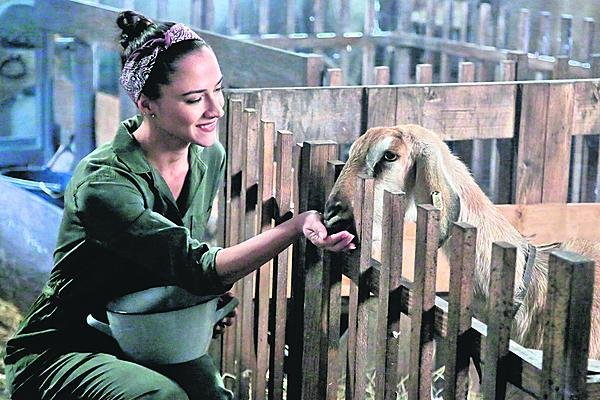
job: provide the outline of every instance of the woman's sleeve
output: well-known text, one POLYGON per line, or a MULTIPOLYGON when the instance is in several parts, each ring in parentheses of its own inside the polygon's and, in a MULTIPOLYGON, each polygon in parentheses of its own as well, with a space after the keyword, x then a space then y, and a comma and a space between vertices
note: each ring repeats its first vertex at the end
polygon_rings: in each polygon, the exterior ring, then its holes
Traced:
POLYGON ((133 181, 115 171, 107 171, 90 178, 75 190, 74 197, 77 212, 86 231, 86 236, 101 246, 131 261, 131 268, 140 268, 145 273, 154 274, 166 284, 176 284, 194 293, 221 293, 230 289, 231 285, 223 285, 215 269, 215 255, 221 248, 211 247, 192 238, 188 229, 174 223, 149 207, 140 189, 136 188, 133 181))

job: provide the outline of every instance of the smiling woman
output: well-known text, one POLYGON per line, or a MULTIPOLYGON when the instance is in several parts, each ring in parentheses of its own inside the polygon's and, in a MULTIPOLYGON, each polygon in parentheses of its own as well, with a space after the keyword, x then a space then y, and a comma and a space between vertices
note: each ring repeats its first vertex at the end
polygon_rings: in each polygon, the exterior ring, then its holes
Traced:
MULTIPOLYGON (((130 359, 112 338, 86 325, 86 317, 91 313, 97 320, 106 321, 106 304, 127 294, 162 286, 177 286, 199 296, 226 294, 233 283, 258 268, 303 235, 316 246, 332 251, 352 250, 354 236, 345 231, 328 235, 320 214, 314 211, 302 213, 259 235, 229 248, 212 247, 200 242, 225 168, 225 151, 216 136, 218 120, 223 116, 222 73, 213 51, 193 30, 179 23, 155 23, 141 15, 128 11, 120 14, 116 23, 122 30, 121 38, 123 67, 120 81, 141 114, 119 124, 114 140, 99 147, 79 163, 65 192, 63 217, 51 277, 13 338, 7 343, 6 374, 12 399, 183 399, 229 399, 233 394, 224 388, 221 377, 208 355, 182 363, 151 365, 130 359)), ((234 311, 216 323, 213 333, 218 333, 233 322, 234 311)))

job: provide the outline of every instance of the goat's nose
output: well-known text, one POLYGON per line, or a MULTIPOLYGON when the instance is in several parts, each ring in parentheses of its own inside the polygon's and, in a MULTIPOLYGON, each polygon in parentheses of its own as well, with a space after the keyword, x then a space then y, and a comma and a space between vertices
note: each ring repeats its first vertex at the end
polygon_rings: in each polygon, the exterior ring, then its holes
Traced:
POLYGON ((347 223, 349 219, 351 219, 347 205, 343 202, 338 199, 334 198, 329 198, 326 203, 324 214, 324 223, 327 228, 330 228, 334 225, 341 223, 347 223))

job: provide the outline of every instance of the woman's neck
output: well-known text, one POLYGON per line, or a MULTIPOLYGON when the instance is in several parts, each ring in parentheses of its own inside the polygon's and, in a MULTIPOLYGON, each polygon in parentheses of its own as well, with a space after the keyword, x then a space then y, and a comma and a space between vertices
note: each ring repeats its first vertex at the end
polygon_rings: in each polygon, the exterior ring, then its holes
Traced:
POLYGON ((188 157, 189 143, 184 142, 174 137, 156 131, 144 120, 139 128, 133 134, 140 145, 146 156, 152 165, 160 171, 162 175, 171 174, 175 171, 187 170, 188 166, 188 157))

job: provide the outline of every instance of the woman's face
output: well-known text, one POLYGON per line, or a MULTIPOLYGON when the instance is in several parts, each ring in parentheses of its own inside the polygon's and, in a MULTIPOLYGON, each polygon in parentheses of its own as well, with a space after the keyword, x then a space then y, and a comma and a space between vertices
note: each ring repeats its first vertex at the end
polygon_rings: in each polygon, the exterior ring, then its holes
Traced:
POLYGON ((224 97, 222 91, 222 74, 217 60, 212 50, 206 46, 183 57, 178 62, 168 85, 161 85, 161 97, 150 101, 152 112, 157 116, 151 120, 154 125, 167 141, 172 142, 173 146, 186 145, 192 143, 205 147, 211 146, 217 139, 217 121, 223 114, 224 97))

